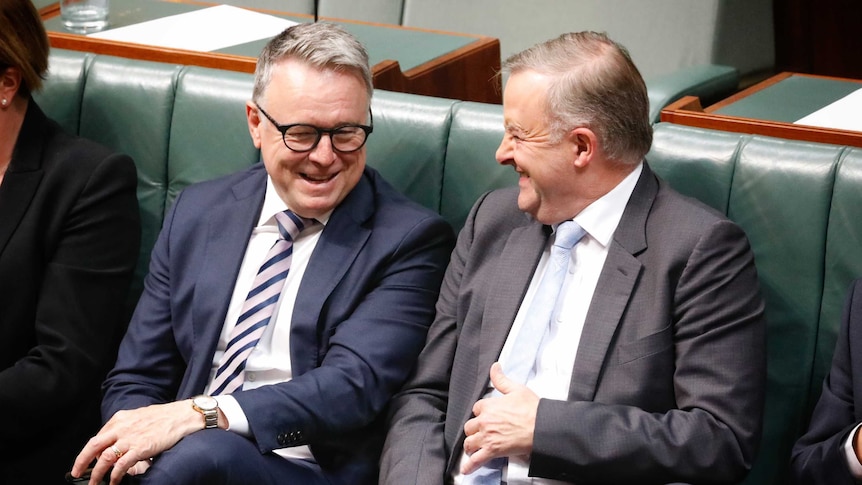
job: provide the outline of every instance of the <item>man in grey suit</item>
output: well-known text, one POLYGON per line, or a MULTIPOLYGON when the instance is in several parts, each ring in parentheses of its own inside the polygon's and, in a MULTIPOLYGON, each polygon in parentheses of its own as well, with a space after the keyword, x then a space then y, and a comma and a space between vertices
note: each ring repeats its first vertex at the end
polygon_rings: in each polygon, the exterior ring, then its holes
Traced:
POLYGON ((765 383, 765 328, 754 259, 745 235, 738 226, 704 205, 676 193, 652 172, 644 159, 652 139, 645 84, 625 49, 601 33, 569 33, 515 55, 504 63, 509 76, 503 102, 505 135, 495 156, 500 164, 510 165, 520 175, 518 188, 491 192, 478 200, 461 232, 444 279, 434 321, 418 364, 404 389, 394 398, 382 461, 380 484, 485 484, 739 482, 749 470, 759 442, 765 383), (562 264, 560 298, 546 300, 545 281, 562 264), (552 258, 561 239, 570 239, 559 265, 552 258), (535 316, 545 311, 544 322, 534 327, 535 316), (526 373, 519 365, 526 355, 529 362, 526 373))

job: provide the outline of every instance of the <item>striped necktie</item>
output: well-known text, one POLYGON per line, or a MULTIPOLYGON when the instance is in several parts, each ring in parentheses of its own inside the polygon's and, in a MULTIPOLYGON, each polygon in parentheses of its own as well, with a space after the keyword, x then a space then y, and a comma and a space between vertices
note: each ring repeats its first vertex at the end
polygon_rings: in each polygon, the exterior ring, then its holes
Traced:
MULTIPOLYGON (((559 306, 560 293, 571 256, 573 247, 584 237, 585 231, 575 221, 565 221, 557 227, 548 265, 537 289, 527 315, 513 345, 511 353, 506 362, 501 362, 505 375, 519 383, 526 383, 532 375, 541 348, 555 310, 559 306)), ((499 457, 490 460, 472 474, 463 476, 462 485, 500 485, 502 481, 502 469, 508 462, 507 457, 499 457)), ((500 395, 495 389, 494 395, 500 395)))
POLYGON ((293 241, 303 229, 315 221, 302 218, 289 210, 276 214, 280 237, 270 249, 253 282, 249 293, 243 305, 237 322, 231 333, 225 352, 221 359, 211 386, 210 395, 229 394, 241 388, 244 380, 244 371, 247 359, 258 342, 271 318, 290 268, 293 245, 293 241))

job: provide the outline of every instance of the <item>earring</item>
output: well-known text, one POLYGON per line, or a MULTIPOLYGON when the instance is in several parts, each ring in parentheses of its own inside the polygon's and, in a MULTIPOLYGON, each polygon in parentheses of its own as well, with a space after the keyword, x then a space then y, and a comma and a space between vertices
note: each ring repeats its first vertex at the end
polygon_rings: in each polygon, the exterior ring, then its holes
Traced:
POLYGON ((9 101, 5 98, 3 98, 1 102, 0 100, 0 105, 1 103, 3 107, 7 106, 8 102, 9 101))

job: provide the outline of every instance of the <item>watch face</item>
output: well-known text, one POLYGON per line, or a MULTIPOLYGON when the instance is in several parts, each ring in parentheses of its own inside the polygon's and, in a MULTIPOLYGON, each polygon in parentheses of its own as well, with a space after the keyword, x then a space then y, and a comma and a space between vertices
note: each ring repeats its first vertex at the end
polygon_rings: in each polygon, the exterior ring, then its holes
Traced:
POLYGON ((198 396, 193 399, 193 404, 199 408, 203 410, 213 410, 217 408, 218 404, 216 399, 210 396, 198 396))

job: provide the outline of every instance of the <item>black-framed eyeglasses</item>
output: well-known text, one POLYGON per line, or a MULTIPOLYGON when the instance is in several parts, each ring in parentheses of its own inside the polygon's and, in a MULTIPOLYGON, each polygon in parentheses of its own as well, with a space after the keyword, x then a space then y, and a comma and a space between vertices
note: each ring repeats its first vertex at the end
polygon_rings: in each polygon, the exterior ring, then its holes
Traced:
POLYGON ((314 150, 325 133, 329 136, 334 150, 341 153, 349 153, 357 151, 366 143, 368 135, 373 132, 373 116, 369 107, 369 114, 372 126, 357 124, 342 124, 329 129, 321 128, 313 125, 300 123, 283 125, 280 124, 257 104, 256 105, 260 112, 281 132, 284 144, 289 149, 295 152, 308 152, 314 150))

